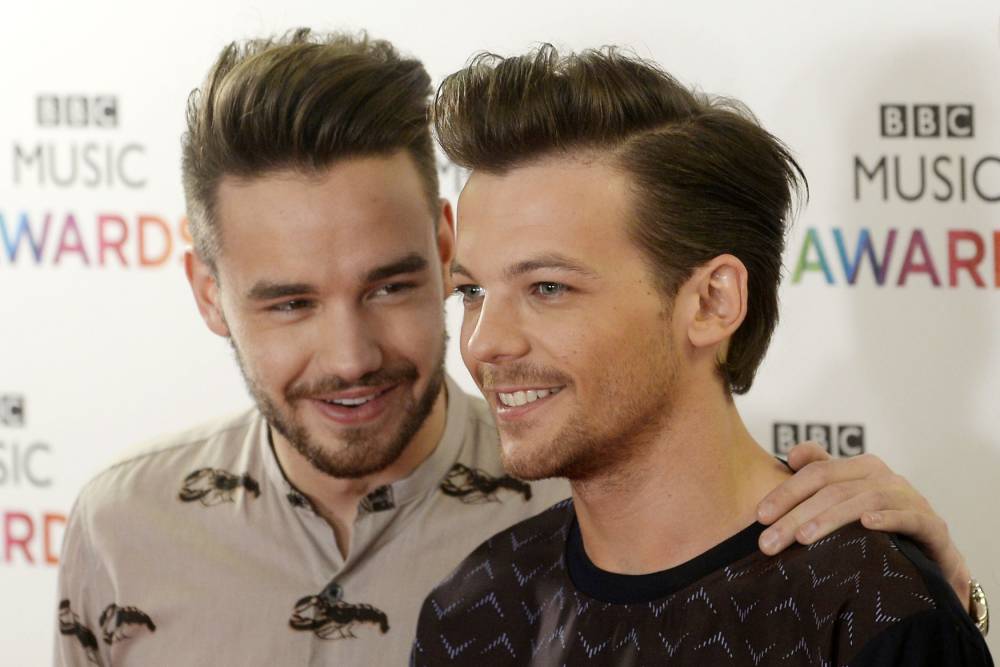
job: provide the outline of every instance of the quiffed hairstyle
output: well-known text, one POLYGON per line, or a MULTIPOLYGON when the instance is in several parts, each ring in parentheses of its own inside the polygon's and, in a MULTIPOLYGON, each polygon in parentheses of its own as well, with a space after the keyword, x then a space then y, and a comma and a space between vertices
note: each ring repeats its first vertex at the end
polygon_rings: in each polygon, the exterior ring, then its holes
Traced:
POLYGON ((744 322, 732 336, 725 360, 718 367, 729 391, 739 394, 749 390, 778 320, 778 292, 786 226, 795 197, 806 178, 784 144, 760 127, 748 110, 734 101, 693 93, 652 63, 610 47, 562 56, 549 44, 524 55, 506 58, 482 53, 440 85, 431 111, 440 144, 451 160, 468 169, 499 173, 554 154, 597 149, 632 177, 636 195, 629 233, 646 255, 665 295, 671 299, 696 268, 726 252, 739 258, 749 270, 748 311, 744 322))
POLYGON ((401 57, 390 43, 361 35, 318 34, 302 27, 277 38, 233 42, 223 49, 200 90, 193 91, 187 103, 187 130, 182 139, 182 175, 195 252, 214 269, 222 241, 215 214, 218 185, 225 175, 249 179, 271 171, 291 168, 315 173, 344 158, 387 155, 401 149, 409 151, 422 178, 431 211, 437 221, 438 182, 434 149, 427 116, 432 87, 429 76, 420 61, 401 57))

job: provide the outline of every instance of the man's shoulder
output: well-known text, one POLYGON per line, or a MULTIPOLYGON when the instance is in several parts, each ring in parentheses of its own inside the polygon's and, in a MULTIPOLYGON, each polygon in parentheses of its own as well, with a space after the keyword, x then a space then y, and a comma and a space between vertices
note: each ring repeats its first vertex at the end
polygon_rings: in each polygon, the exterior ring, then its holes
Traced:
POLYGON ((440 584, 425 599, 418 620, 417 633, 410 664, 423 665, 441 664, 438 659, 445 655, 453 661, 472 641, 459 639, 468 633, 470 617, 488 625, 504 619, 505 599, 511 590, 532 586, 551 578, 552 570, 564 568, 564 548, 566 535, 573 516, 572 501, 564 500, 537 515, 498 533, 481 544, 440 584))
POLYGON ((239 412, 211 419, 181 430, 147 440, 126 451, 112 466, 125 465, 132 461, 146 457, 154 456, 173 449, 198 447, 208 442, 231 443, 256 425, 262 418, 257 408, 249 408, 239 412))
MULTIPOLYGON (((936 595, 941 593, 928 583, 941 579, 940 572, 910 543, 895 535, 866 529, 857 522, 846 526, 808 546, 796 545, 778 557, 780 567, 777 574, 791 579, 809 583, 810 587, 818 591, 828 588, 828 584, 839 582, 834 588, 842 589, 841 597, 854 598, 867 589, 881 597, 904 594, 916 601, 913 606, 920 609, 937 604, 936 595)), ((829 595, 831 591, 824 591, 822 595, 829 595)))
POLYGON ((899 536, 868 530, 856 523, 840 529, 811 545, 792 547, 776 557, 751 559, 749 567, 733 566, 724 575, 738 585, 742 578, 748 591, 783 591, 776 598, 770 593, 766 611, 776 618, 788 614, 789 628, 800 626, 815 630, 818 640, 830 642, 829 650, 846 662, 874 646, 890 641, 905 628, 926 623, 928 619, 953 625, 956 633, 966 639, 975 641, 968 617, 937 567, 914 544, 899 536))
POLYGON ((178 489, 185 476, 201 469, 223 469, 246 464, 252 456, 251 448, 263 426, 263 420, 257 409, 249 409, 237 414, 211 420, 175 433, 150 440, 125 451, 116 461, 93 477, 81 490, 78 503, 92 506, 134 500, 141 496, 156 492, 164 485, 178 489))
POLYGON ((810 604, 818 600, 835 601, 843 609, 864 609, 864 616, 873 619, 903 618, 944 604, 943 592, 934 583, 942 580, 940 573, 925 559, 914 561, 919 551, 910 544, 891 534, 868 530, 856 523, 844 527, 810 545, 795 545, 775 558, 761 561, 766 572, 752 569, 745 574, 758 576, 761 586, 772 580, 785 580, 791 590, 797 591, 804 603, 810 604))
POLYGON ((254 407, 239 413, 213 419, 174 433, 154 438, 125 451, 102 475, 110 475, 139 466, 150 465, 160 468, 165 464, 176 462, 185 463, 202 458, 207 460, 237 455, 246 445, 252 430, 262 427, 263 418, 254 407))
POLYGON ((562 568, 565 540, 573 515, 572 502, 568 499, 557 503, 546 510, 490 537, 465 558, 454 571, 432 591, 425 604, 439 609, 456 605, 488 593, 495 588, 504 587, 517 580, 526 583, 544 568, 562 568))

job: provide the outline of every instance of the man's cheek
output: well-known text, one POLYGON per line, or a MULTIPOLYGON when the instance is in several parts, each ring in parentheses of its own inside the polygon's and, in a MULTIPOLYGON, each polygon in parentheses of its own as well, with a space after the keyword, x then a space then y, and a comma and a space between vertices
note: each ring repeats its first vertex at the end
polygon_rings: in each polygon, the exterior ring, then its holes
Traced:
POLYGON ((393 333, 393 338, 399 344, 413 348, 430 345, 444 335, 444 316, 439 306, 436 310, 426 309, 414 309, 386 323, 386 329, 393 333))
POLYGON ((254 364, 262 375, 279 382, 286 380, 286 376, 293 375, 303 367, 307 365, 310 357, 307 346, 294 336, 277 332, 270 332, 265 335, 258 335, 253 337, 248 348, 248 353, 254 358, 254 364))
POLYGON ((430 328, 425 324, 416 323, 395 331, 390 343, 392 352, 385 356, 405 359, 418 367, 428 367, 437 363, 441 350, 441 338, 435 335, 436 329, 430 328))

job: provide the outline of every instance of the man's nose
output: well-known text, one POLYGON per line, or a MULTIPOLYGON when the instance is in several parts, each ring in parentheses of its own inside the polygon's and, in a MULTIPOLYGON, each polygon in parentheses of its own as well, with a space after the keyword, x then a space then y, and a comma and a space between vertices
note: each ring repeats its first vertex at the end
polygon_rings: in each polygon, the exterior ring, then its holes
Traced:
POLYGON ((517 309, 510 299, 494 297, 488 294, 484 299, 481 307, 475 315, 477 319, 473 330, 466 343, 468 354, 479 363, 500 363, 523 357, 530 349, 527 337, 524 335, 517 309))
POLYGON ((348 307, 337 307, 329 310, 321 320, 321 330, 316 332, 319 352, 317 354, 321 372, 325 375, 336 376, 347 382, 355 382, 367 374, 379 370, 383 364, 383 353, 377 324, 366 317, 360 309, 348 307))

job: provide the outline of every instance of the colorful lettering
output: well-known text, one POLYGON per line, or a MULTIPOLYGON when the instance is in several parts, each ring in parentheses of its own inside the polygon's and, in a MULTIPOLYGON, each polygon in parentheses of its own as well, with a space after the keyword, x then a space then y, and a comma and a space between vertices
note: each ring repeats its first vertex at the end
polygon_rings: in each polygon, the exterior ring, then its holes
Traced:
POLYGON ((928 275, 933 286, 940 287, 940 281, 922 230, 916 229, 911 236, 897 284, 904 287, 910 273, 924 273, 928 275), (919 252, 922 258, 919 262, 916 257, 919 252))
POLYGON ((861 264, 862 255, 868 256, 878 286, 882 286, 886 278, 893 251, 897 233, 896 229, 889 230, 881 263, 879 260, 871 241, 871 236, 868 228, 862 228, 859 233, 858 244, 854 253, 853 262, 848 260, 848 254, 842 231, 836 227, 833 232, 841 261, 848 284, 852 285, 856 283, 861 264))
POLYGON ((0 213, 0 231, 8 259, 10 263, 15 263, 23 240, 26 239, 33 255, 36 264, 41 263, 42 250, 46 243, 50 226, 50 214, 45 215, 41 238, 37 240, 31 227, 29 217, 26 212, 22 212, 16 234, 12 242, 4 218, 0 213))
POLYGON ((60 263, 64 253, 71 252, 79 254, 83 261, 84 265, 89 266, 90 262, 74 215, 70 212, 66 217, 55 256, 53 262, 56 266, 60 263))
POLYGON ((969 273, 977 287, 985 287, 985 283, 979 273, 978 267, 984 258, 985 250, 983 239, 975 232, 968 230, 950 230, 948 236, 949 286, 958 287, 958 272, 963 269, 969 273), (974 253, 972 257, 959 258, 958 247, 960 242, 971 242, 974 247, 974 253))
POLYGON ((792 281, 794 284, 800 282, 802 275, 805 271, 822 271, 826 281, 829 284, 833 284, 833 277, 827 263, 816 228, 808 228, 793 276, 792 281), (811 248, 815 248, 816 260, 809 260, 809 252, 811 248))
POLYGON ((122 248, 128 239, 129 233, 127 223, 121 216, 101 213, 98 217, 98 250, 99 262, 101 266, 106 266, 106 255, 108 250, 113 250, 117 255, 122 266, 129 266, 122 248), (115 238, 109 240, 108 227, 112 225, 116 225, 119 230, 115 238))
POLYGON ((23 512, 7 511, 4 516, 5 562, 11 562, 14 548, 19 547, 28 563, 35 563, 28 545, 34 536, 34 523, 29 515, 23 512), (15 535, 14 526, 15 522, 20 522, 26 529, 19 535, 15 535))
POLYGON ((168 226, 161 218, 147 215, 140 215, 138 221, 138 241, 140 265, 148 267, 163 265, 171 255, 173 247, 173 240, 168 226), (161 253, 155 257, 147 254, 147 229, 158 229, 163 239, 163 245, 161 253))

